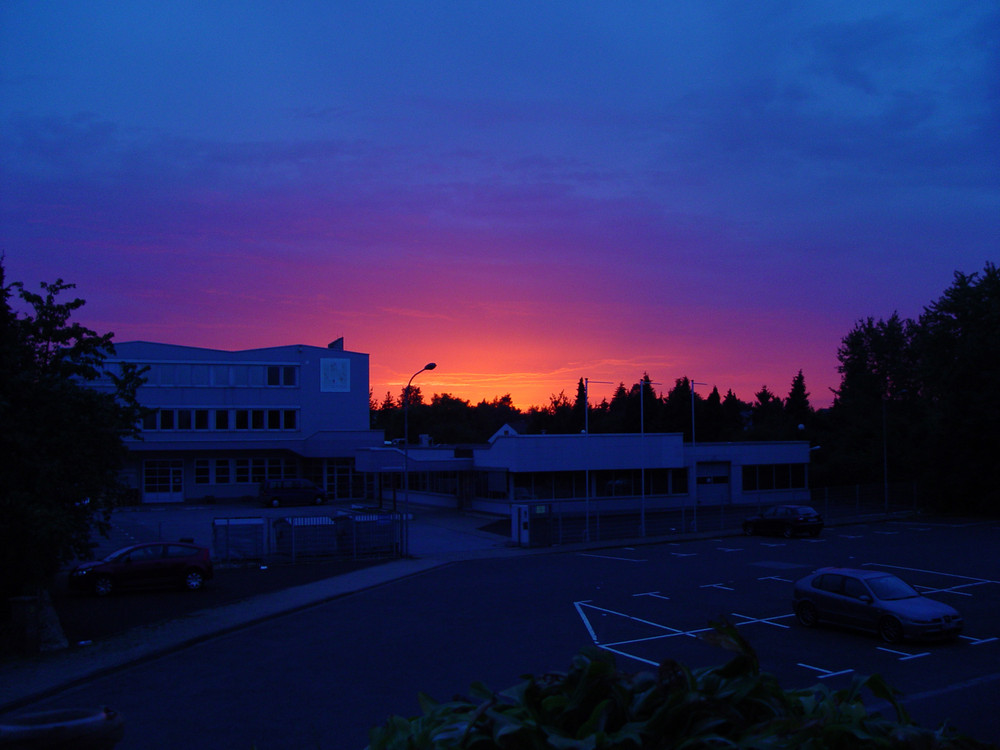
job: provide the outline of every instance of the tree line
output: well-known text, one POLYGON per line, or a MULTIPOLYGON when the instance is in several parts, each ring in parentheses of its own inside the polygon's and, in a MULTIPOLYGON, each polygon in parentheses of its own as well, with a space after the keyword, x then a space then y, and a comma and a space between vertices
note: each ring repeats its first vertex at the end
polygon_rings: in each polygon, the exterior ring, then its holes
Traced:
POLYGON ((425 433, 438 443, 483 443, 506 423, 524 434, 621 433, 645 431, 681 433, 690 442, 693 424, 696 441, 807 440, 812 446, 810 478, 815 486, 892 482, 916 482, 926 503, 959 511, 996 512, 1000 504, 1000 332, 1000 272, 988 261, 981 272, 955 273, 952 285, 916 319, 903 319, 895 312, 887 319, 863 318, 844 336, 836 353, 841 380, 830 408, 813 409, 802 370, 794 376, 784 399, 764 385, 751 402, 742 401, 729 389, 723 397, 716 386, 706 398, 693 391, 691 378, 681 376, 666 393, 656 393, 648 374, 629 386, 620 382, 611 399, 587 406, 584 379, 580 379, 573 399, 564 391, 550 397, 550 403, 523 411, 514 406, 509 394, 475 404, 446 393, 433 395, 428 403, 417 386, 396 396, 389 392, 378 402, 369 394, 373 429, 384 430, 387 439, 403 439, 403 404, 408 397, 409 441, 425 433))
MULTIPOLYGON (((657 393, 648 374, 628 387, 621 381, 610 399, 588 405, 586 385, 582 377, 578 382, 575 397, 571 400, 564 391, 551 397, 547 406, 534 406, 524 411, 515 407, 509 394, 475 404, 448 394, 435 394, 427 404, 419 388, 411 385, 408 405, 409 439, 412 443, 421 434, 429 434, 436 443, 483 443, 505 424, 510 424, 523 434, 542 434, 667 432, 683 434, 689 442, 693 435, 698 441, 775 440, 802 439, 813 416, 803 374, 800 370, 792 380, 787 397, 782 399, 763 386, 752 402, 741 401, 730 389, 723 398, 716 386, 706 398, 692 391, 692 381, 687 377, 678 378, 669 391, 657 393)), ((380 403, 371 402, 373 428, 385 431, 387 439, 403 438, 403 406, 407 397, 404 388, 397 398, 388 392, 380 403)))
MULTIPOLYGON (((508 395, 474 404, 447 394, 435 394, 427 404, 418 388, 371 403, 372 426, 391 439, 403 437, 403 398, 407 398, 411 441, 424 432, 440 443, 482 443, 506 423, 526 433, 629 432, 677 432, 690 441, 693 423, 698 442, 807 439, 813 446, 811 476, 817 485, 891 481, 915 481, 927 503, 948 511, 996 513, 1000 503, 1000 272, 989 262, 981 273, 956 273, 952 285, 917 318, 860 319, 836 351, 841 379, 831 409, 813 409, 801 370, 792 378, 787 397, 781 398, 764 386, 750 403, 715 388, 705 397, 693 392, 690 378, 680 377, 666 393, 656 393, 648 375, 630 386, 620 383, 611 397, 586 409, 582 379, 573 399, 560 392, 545 406, 519 411, 508 395)), ((118 473, 126 457, 125 438, 135 435, 142 411, 136 396, 143 374, 132 366, 111 373, 104 364, 114 353, 111 333, 100 334, 70 320, 85 301, 60 297, 74 286, 61 281, 42 285, 42 294, 31 293, 19 283, 7 284, 0 254, 0 469, 0 604, 10 595, 44 585, 62 562, 87 553, 94 527, 101 528, 122 494, 118 473), (110 378, 114 391, 97 391, 89 385, 98 378, 110 378)))

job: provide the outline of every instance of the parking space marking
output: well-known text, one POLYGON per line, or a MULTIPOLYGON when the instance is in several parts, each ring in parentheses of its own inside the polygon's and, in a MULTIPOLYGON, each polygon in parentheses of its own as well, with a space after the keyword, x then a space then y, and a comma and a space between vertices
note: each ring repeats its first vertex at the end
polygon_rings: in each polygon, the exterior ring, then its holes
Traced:
POLYGON ((726 552, 732 552, 743 551, 743 548, 730 548, 720 547, 722 548, 717 548, 717 551, 726 552))
POLYGON ((702 585, 699 587, 703 589, 706 588, 716 588, 730 591, 734 591, 735 589, 724 585, 720 583, 710 584, 702 585))
POLYGON ((898 651, 885 647, 879 646, 878 650, 894 654, 900 656, 899 661, 905 661, 930 655, 930 652, 925 652, 914 654, 910 654, 906 652, 898 651))
POLYGON ((862 567, 873 567, 929 574, 951 578, 963 579, 970 582, 966 584, 958 584, 955 586, 943 589, 935 589, 935 591, 948 591, 969 586, 987 584, 995 584, 1000 583, 1000 581, 944 572, 878 563, 864 563, 862 567))
POLYGON ((824 679, 854 672, 853 669, 840 670, 835 672, 803 663, 797 663, 798 666, 818 672, 822 673, 819 677, 819 679, 824 679))
POLYGON ((648 562, 644 559, 626 558, 605 555, 601 555, 586 553, 580 553, 580 556, 597 558, 638 563, 648 562))
POLYGON ((961 635, 960 638, 964 640, 970 641, 970 645, 980 645, 985 643, 989 643, 998 641, 998 637, 993 637, 981 639, 974 638, 969 636, 961 635))
POLYGON ((734 612, 730 614, 734 617, 744 618, 744 621, 735 623, 737 627, 744 625, 758 623, 766 624, 785 629, 789 629, 790 626, 780 623, 774 622, 774 620, 789 618, 795 616, 792 614, 784 614, 767 618, 755 618, 734 612))
POLYGON ((696 553, 682 553, 672 552, 671 555, 680 557, 695 556, 698 554, 696 553))
POLYGON ((842 538, 851 539, 859 539, 863 538, 863 535, 840 534, 838 535, 842 538))
POLYGON ((768 576, 764 577, 761 577, 756 580, 760 581, 771 580, 783 583, 793 583, 792 579, 786 579, 779 576, 768 576))
POLYGON ((963 584, 954 587, 936 588, 926 586, 914 585, 914 588, 920 590, 924 593, 951 593, 963 596, 972 597, 971 593, 957 590, 959 589, 974 586, 983 585, 984 582, 975 582, 977 583, 963 584))
POLYGON ((682 634, 683 631, 673 628, 625 613, 607 609, 592 604, 588 601, 582 601, 573 603, 577 610, 585 621, 596 643, 597 639, 589 624, 589 620, 583 612, 583 608, 593 609, 604 614, 614 615, 635 622, 669 631, 673 634, 682 634))
POLYGON ((633 594, 633 597, 641 597, 646 596, 666 600, 670 600, 670 597, 661 594, 661 593, 657 591, 655 592, 646 592, 637 594, 633 594))
POLYGON ((784 543, 775 543, 761 542, 762 547, 763 546, 770 547, 783 547, 787 545, 784 543))

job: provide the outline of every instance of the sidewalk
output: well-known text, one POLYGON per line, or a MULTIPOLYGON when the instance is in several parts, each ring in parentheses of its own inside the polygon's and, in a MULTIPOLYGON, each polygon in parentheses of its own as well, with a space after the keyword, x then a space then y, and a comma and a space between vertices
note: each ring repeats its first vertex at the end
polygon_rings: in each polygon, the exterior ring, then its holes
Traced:
POLYGON ((179 619, 134 629, 90 646, 69 648, 0 662, 0 712, 9 712, 72 685, 118 669, 128 664, 152 659, 170 652, 272 617, 302 609, 352 593, 409 577, 455 561, 522 554, 530 551, 514 547, 502 537, 478 530, 488 520, 481 516, 436 508, 415 508, 410 527, 410 557, 385 563, 312 583, 259 596, 213 609, 202 610, 179 619))

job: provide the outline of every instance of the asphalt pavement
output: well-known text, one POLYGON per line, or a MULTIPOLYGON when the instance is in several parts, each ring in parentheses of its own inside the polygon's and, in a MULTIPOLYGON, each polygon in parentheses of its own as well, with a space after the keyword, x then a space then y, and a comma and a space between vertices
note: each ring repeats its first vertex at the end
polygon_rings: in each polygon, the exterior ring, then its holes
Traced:
POLYGON ((480 529, 495 518, 477 514, 445 509, 413 506, 409 535, 409 557, 336 574, 310 582, 187 613, 178 618, 133 628, 99 641, 73 645, 29 656, 8 658, 0 663, 0 713, 11 711, 68 687, 133 663, 156 658, 172 651, 260 621, 403 578, 458 561, 490 557, 537 553, 543 550, 516 547, 506 538, 480 529))

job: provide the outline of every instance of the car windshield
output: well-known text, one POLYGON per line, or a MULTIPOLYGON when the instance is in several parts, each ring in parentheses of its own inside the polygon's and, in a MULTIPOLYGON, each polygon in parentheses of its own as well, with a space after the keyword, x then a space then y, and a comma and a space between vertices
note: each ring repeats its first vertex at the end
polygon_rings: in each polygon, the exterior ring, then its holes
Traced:
POLYGON ((120 559, 133 550, 134 548, 130 547, 126 548, 120 549, 112 553, 103 559, 104 562, 112 562, 120 559))
POLYGON ((895 576, 887 575, 887 576, 870 579, 867 582, 872 591, 877 598, 884 601, 897 600, 918 597, 919 593, 908 584, 895 576))

